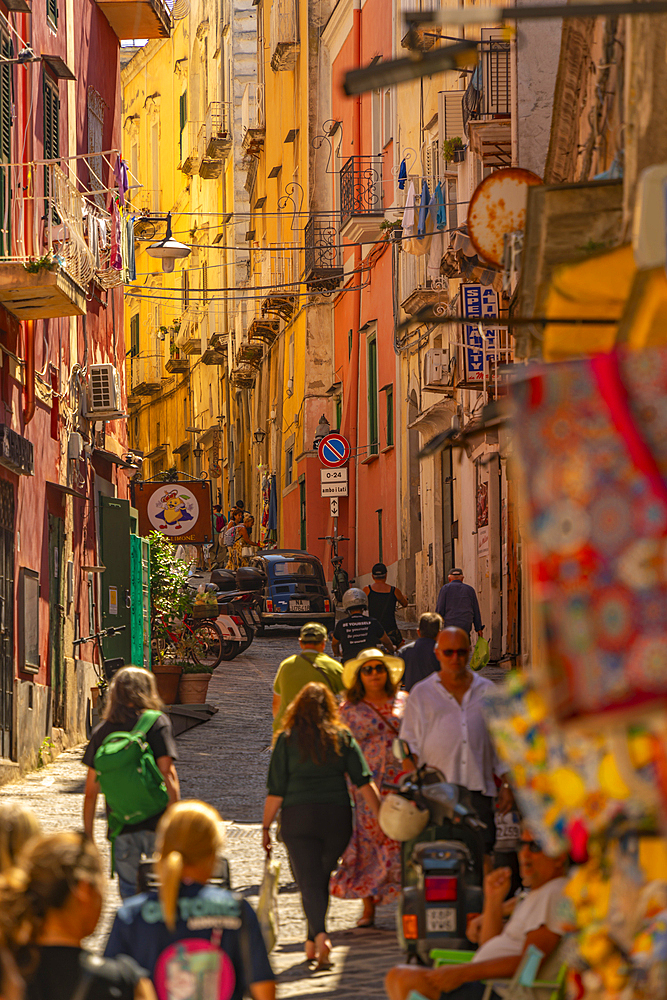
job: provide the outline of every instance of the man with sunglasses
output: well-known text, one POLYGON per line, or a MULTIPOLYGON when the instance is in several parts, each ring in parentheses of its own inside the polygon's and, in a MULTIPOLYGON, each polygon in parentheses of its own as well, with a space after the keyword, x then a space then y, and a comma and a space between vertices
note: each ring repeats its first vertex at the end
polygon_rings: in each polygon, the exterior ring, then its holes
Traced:
MULTIPOLYGON (((562 906, 563 890, 566 884, 567 855, 547 856, 529 830, 524 827, 519 857, 522 882, 529 891, 516 905, 508 921, 504 923, 507 896, 511 882, 511 870, 505 867, 488 873, 484 882, 484 903, 478 949, 471 962, 460 965, 429 969, 400 966, 391 969, 384 981, 389 1000, 405 1000, 414 989, 430 1000, 481 1000, 486 987, 483 980, 508 979, 514 975, 527 948, 533 944, 548 958, 556 949, 563 931, 559 914, 562 906)), ((495 991, 491 998, 498 1000, 495 991)))
POLYGON ((509 784, 503 777, 509 768, 496 755, 482 709, 483 699, 493 682, 469 670, 470 640, 465 630, 450 626, 440 631, 434 650, 441 669, 414 685, 407 700, 400 736, 409 744, 414 760, 406 759, 406 767, 425 763, 442 771, 447 781, 461 785, 471 792, 472 805, 486 826, 484 837, 488 868, 495 841, 494 805, 503 815, 513 808, 514 802, 509 784), (496 802, 496 775, 502 781, 496 802))

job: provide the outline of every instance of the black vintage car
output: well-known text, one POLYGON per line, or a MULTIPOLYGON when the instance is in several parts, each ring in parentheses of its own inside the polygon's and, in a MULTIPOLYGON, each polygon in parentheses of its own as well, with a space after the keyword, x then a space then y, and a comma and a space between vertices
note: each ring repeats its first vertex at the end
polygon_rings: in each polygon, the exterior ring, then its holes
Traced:
POLYGON ((266 583, 263 589, 260 614, 262 628, 272 625, 279 626, 300 626, 309 621, 322 622, 330 632, 334 628, 335 620, 332 600, 327 588, 323 567, 319 559, 301 550, 275 549, 255 556, 250 563, 266 573, 266 583))

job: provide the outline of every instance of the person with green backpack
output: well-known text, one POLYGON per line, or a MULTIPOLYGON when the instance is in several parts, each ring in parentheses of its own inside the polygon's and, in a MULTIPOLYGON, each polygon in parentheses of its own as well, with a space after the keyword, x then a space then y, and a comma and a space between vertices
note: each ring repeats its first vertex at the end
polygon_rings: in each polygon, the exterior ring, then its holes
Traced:
POLYGON ((179 781, 174 763, 177 753, 171 722, 163 711, 153 674, 143 668, 128 666, 120 670, 114 677, 109 688, 103 721, 93 731, 82 761, 88 769, 84 797, 83 815, 85 832, 92 839, 97 796, 102 792, 106 801, 108 836, 112 846, 112 870, 118 874, 120 895, 124 899, 136 894, 138 870, 142 855, 152 856, 157 826, 168 805, 180 799, 179 781))

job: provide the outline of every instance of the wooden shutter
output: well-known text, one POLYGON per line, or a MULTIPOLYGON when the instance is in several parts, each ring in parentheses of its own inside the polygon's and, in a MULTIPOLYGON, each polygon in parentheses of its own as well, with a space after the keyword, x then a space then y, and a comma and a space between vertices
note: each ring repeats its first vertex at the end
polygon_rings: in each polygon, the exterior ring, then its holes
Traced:
POLYGON ((130 326, 131 341, 130 350, 131 357, 136 358, 139 354, 139 340, 140 318, 138 313, 131 317, 130 326))
POLYGON ((44 109, 44 159, 56 159, 59 155, 59 113, 60 103, 57 89, 45 74, 43 81, 44 109))
POLYGON ((443 91, 438 94, 439 139, 441 144, 445 140, 450 140, 457 137, 464 140, 465 136, 463 118, 462 99, 465 91, 443 91))
POLYGON ((46 8, 47 18, 51 23, 55 27, 57 27, 58 17, 58 13, 57 0, 46 0, 46 8))
MULTIPOLYGON (((11 162, 11 134, 12 116, 11 112, 12 96, 12 82, 11 69, 9 65, 5 64, 0 66, 0 163, 7 164, 11 162)), ((10 210, 11 196, 10 180, 11 176, 10 168, 0 168, 0 255, 5 256, 11 254, 11 214, 10 210)), ((3 59, 12 59, 13 49, 10 40, 3 36, 0 40, 0 52, 3 59)))
POLYGON ((180 124, 179 135, 180 159, 182 163, 183 157, 183 142, 184 132, 187 121, 187 90, 182 94, 180 95, 179 104, 179 120, 180 124))

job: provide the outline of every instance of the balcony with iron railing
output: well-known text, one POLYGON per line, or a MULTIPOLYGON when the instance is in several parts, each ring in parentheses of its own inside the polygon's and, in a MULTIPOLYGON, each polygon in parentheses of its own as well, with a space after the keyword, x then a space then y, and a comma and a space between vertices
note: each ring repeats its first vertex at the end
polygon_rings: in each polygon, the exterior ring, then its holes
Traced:
POLYGON ((161 0, 97 0, 97 5, 105 16, 119 40, 167 38, 171 35, 173 24, 170 8, 172 4, 168 5, 161 0))
POLYGON ((179 150, 180 158, 179 168, 185 173, 192 177, 198 173, 204 149, 202 135, 205 127, 202 122, 194 121, 188 121, 180 134, 180 146, 179 150))
POLYGON ((343 276, 343 269, 337 229, 334 222, 323 217, 311 217, 306 224, 304 231, 305 265, 304 273, 308 289, 312 291, 320 290, 324 292, 337 287, 343 276))
POLYGON ((130 391, 132 395, 141 396, 152 395, 160 391, 162 383, 162 356, 157 353, 156 345, 152 345, 147 349, 147 353, 131 358, 130 391))
POLYGON ((262 84, 250 83, 245 86, 242 101, 242 141, 243 149, 251 155, 257 157, 264 145, 265 131, 264 88, 262 84))
POLYGON ((429 274, 427 255, 416 256, 412 254, 402 253, 400 257, 400 283, 399 292, 401 300, 401 307, 406 314, 410 316, 414 315, 429 306, 434 315, 444 316, 449 300, 449 282, 446 276, 429 274))
POLYGON ((200 156, 199 175, 205 179, 213 179, 220 176, 225 156, 229 153, 232 145, 231 120, 231 106, 229 102, 217 102, 209 104, 207 111, 206 120, 199 134, 200 150, 200 156))
POLYGON ((380 223, 383 217, 382 176, 383 159, 377 156, 351 156, 340 170, 341 236, 354 242, 378 238, 380 234, 380 223))
POLYGON ((270 38, 271 66, 274 71, 292 70, 296 64, 297 55, 299 50, 298 0, 273 0, 270 15, 270 38))
POLYGON ((483 161, 485 166, 499 167, 511 165, 511 42, 500 39, 483 37, 478 46, 479 60, 462 99, 463 123, 465 133, 469 140, 469 146, 483 161))
POLYGON ((296 271, 294 258, 296 252, 271 248, 268 260, 265 261, 262 270, 261 316, 265 317, 270 314, 280 317, 287 322, 295 311, 298 298, 298 283, 295 279, 296 271))

